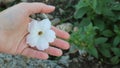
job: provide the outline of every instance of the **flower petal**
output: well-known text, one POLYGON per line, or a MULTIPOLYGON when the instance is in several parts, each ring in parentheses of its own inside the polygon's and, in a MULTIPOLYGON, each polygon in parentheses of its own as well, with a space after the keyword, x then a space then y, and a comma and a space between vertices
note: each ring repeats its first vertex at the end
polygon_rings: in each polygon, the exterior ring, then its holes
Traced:
POLYGON ((47 30, 51 28, 51 23, 49 19, 43 19, 43 20, 38 22, 38 26, 44 30, 47 30))
POLYGON ((35 46, 39 49, 37 50, 44 50, 48 48, 49 47, 49 43, 44 39, 40 38, 37 43, 37 46, 35 46))
POLYGON ((45 39, 49 42, 53 42, 55 38, 56 38, 55 33, 53 30, 50 30, 46 31, 45 35, 45 39))
POLYGON ((31 35, 30 33, 27 37, 26 42, 27 43, 32 47, 35 47, 38 40, 38 37, 35 35, 31 35))
POLYGON ((28 28, 28 32, 33 33, 37 31, 38 29, 38 24, 36 20, 32 20, 30 24, 29 22, 28 28))

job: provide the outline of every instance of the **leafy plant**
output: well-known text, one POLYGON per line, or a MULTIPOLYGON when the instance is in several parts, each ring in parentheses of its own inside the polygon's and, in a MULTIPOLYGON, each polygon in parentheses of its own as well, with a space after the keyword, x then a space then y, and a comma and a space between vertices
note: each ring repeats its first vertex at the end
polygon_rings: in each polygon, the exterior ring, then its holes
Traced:
POLYGON ((79 30, 77 32, 73 32, 71 36, 70 42, 76 45, 81 49, 85 49, 88 53, 98 59, 104 60, 102 61, 105 62, 114 64, 118 64, 120 60, 120 28, 120 1, 114 0, 79 0, 78 4, 75 5, 75 10, 74 17, 79 24, 79 30))

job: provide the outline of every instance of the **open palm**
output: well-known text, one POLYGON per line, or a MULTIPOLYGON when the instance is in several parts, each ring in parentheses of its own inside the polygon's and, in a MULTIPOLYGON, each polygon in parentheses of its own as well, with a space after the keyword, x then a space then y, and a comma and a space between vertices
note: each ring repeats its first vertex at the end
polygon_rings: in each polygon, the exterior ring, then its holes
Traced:
MULTIPOLYGON (((53 11, 54 11, 55 7, 43 4, 44 3, 22 3, 18 4, 5 10, 0 13, 0 21, 1 19, 0 24, 1 22, 0 27, 0 37, 1 35, 0 42, 0 52, 2 52, 12 54, 19 54, 30 57, 42 59, 46 59, 48 58, 48 54, 55 56, 60 56, 62 55, 62 51, 61 49, 67 49, 69 48, 69 46, 68 42, 62 40, 57 38, 55 40, 53 43, 50 43, 51 46, 47 49, 44 51, 39 51, 35 48, 32 48, 27 45, 29 44, 26 44, 26 36, 28 33, 27 29, 28 27, 28 23, 31 22, 31 18, 29 17, 31 14, 38 13, 49 13, 53 11), (59 47, 57 48, 54 48, 56 47, 59 47), (54 46, 56 46, 54 47, 53 46, 54 46), (58 48, 61 48, 59 49, 58 48)), ((57 36, 64 39, 68 39, 69 38, 69 34, 54 27, 50 28, 53 30, 54 30, 57 36)))

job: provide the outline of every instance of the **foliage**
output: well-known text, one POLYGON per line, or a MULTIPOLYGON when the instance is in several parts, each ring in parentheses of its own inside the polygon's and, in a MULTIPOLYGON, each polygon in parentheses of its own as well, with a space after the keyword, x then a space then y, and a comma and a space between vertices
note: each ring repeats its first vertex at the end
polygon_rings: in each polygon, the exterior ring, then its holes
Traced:
POLYGON ((78 4, 75 5, 75 10, 74 17, 79 24, 79 30, 77 32, 73 32, 71 36, 70 42, 76 45, 81 49, 85 49, 88 53, 98 59, 103 60, 101 61, 114 64, 118 64, 120 60, 120 23, 120 2, 115 0, 79 0, 78 4))
POLYGON ((1 0, 0 3, 0 11, 2 11, 9 7, 14 5, 15 4, 19 3, 20 1, 21 0, 16 0, 12 2, 11 1, 9 2, 9 0, 8 1, 8 2, 3 0, 1 0))

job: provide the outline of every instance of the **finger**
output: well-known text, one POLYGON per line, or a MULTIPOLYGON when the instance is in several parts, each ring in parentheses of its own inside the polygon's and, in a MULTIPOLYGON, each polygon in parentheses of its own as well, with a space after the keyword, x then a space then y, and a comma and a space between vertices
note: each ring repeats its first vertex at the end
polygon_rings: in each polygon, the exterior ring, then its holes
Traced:
POLYGON ((53 46, 54 46, 58 47, 62 49, 69 49, 70 46, 69 43, 63 40, 59 39, 55 39, 53 43, 50 44, 53 46))
POLYGON ((26 14, 27 12, 29 16, 30 15, 36 13, 49 13, 53 11, 54 11, 55 7, 53 6, 47 5, 43 3, 21 3, 17 5, 19 6, 24 10, 26 10, 26 14))
POLYGON ((58 29, 56 27, 52 26, 52 30, 54 30, 57 36, 64 39, 69 39, 70 35, 66 32, 58 29))
POLYGON ((51 55, 56 56, 61 56, 62 55, 62 51, 60 49, 52 47, 49 47, 49 48, 45 50, 45 52, 51 55))
POLYGON ((48 54, 40 51, 35 50, 31 48, 28 48, 24 49, 24 50, 21 54, 25 56, 34 58, 43 59, 48 59, 48 54))

